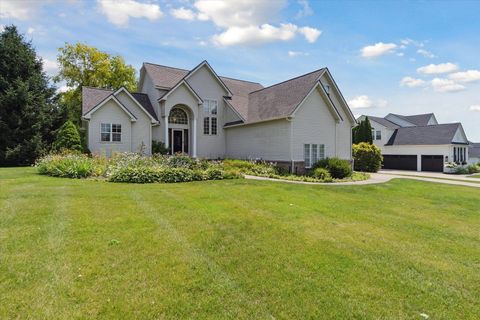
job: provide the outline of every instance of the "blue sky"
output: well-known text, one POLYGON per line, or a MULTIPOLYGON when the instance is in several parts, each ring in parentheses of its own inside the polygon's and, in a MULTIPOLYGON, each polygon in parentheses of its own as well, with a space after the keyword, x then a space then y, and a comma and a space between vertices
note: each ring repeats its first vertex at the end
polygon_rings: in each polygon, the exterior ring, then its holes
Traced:
POLYGON ((381 116, 390 113, 409 114, 434 112, 440 122, 462 122, 470 140, 480 141, 480 23, 478 17, 480 2, 386 1, 267 1, 259 0, 213 1, 208 0, 156 1, 141 0, 55 1, 12 1, 0 0, 0 27, 13 23, 31 39, 39 54, 44 58, 48 72, 54 75, 57 49, 66 43, 83 42, 113 54, 121 55, 138 70, 144 61, 190 69, 206 58, 219 74, 258 82, 268 85, 326 66, 330 69, 355 115, 367 114, 381 116))

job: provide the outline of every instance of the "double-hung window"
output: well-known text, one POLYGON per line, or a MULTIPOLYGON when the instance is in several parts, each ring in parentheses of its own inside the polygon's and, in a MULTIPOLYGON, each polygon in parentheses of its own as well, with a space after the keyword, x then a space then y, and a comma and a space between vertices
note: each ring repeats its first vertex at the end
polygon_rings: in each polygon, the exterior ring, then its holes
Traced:
POLYGON ((376 130, 376 135, 375 139, 377 140, 381 140, 381 131, 380 130, 376 130))
POLYGON ((305 168, 309 168, 318 161, 322 159, 325 159, 325 148, 324 144, 304 144, 304 158, 305 168))
POLYGON ((101 123, 101 141, 104 142, 121 142, 121 124, 101 123))
POLYGON ((205 99, 203 105, 203 113, 204 117, 203 124, 203 133, 206 135, 217 135, 217 118, 218 104, 216 100, 211 100, 205 99))

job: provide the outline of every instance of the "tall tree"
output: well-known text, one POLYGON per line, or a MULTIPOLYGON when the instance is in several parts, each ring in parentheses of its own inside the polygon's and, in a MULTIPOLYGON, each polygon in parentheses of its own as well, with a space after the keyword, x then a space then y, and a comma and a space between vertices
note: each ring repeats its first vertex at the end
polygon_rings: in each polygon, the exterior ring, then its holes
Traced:
POLYGON ((117 89, 123 86, 130 91, 135 91, 137 84, 135 69, 131 65, 127 65, 122 57, 118 56, 114 56, 90 46, 79 43, 74 44, 65 44, 65 46, 59 49, 59 54, 57 58, 60 67, 58 74, 54 79, 56 82, 65 81, 69 90, 65 92, 61 95, 61 102, 67 107, 69 115, 69 119, 80 127, 81 121, 81 94, 82 86, 88 86, 112 89, 117 89))
POLYGON ((353 136, 353 143, 356 144, 363 142, 366 142, 372 144, 373 142, 372 132, 372 128, 369 120, 368 117, 364 117, 366 118, 360 122, 358 126, 354 127, 352 132, 353 136))
POLYGON ((30 42, 26 41, 14 25, 6 27, 0 35, 0 166, 13 165, 24 165, 33 163, 38 156, 47 151, 54 138, 54 132, 65 120, 63 111, 56 103, 55 88, 49 85, 49 80, 43 69, 42 60, 38 57, 30 42))

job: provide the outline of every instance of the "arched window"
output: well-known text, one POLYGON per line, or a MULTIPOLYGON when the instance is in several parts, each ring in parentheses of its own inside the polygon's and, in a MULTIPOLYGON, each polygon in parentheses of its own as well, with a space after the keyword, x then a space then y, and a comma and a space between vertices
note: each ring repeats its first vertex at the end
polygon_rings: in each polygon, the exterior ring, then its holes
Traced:
POLYGON ((179 108, 175 108, 170 111, 169 117, 168 119, 169 123, 176 124, 188 124, 188 119, 187 115, 185 111, 179 108))

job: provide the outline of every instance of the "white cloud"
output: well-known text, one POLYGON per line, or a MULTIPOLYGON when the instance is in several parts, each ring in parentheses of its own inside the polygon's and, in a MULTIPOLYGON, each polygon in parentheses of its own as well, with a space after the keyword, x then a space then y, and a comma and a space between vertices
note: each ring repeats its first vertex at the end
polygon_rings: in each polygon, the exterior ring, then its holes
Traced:
POLYGON ((320 30, 314 28, 308 27, 302 27, 298 29, 299 33, 301 33, 306 39, 309 43, 314 43, 322 33, 320 30))
POLYGON ((52 75, 56 73, 58 69, 58 66, 57 61, 53 60, 46 59, 42 59, 43 61, 43 70, 49 74, 52 75))
POLYGON ((388 102, 387 101, 383 99, 379 99, 375 101, 371 100, 367 95, 360 95, 348 101, 348 105, 353 109, 361 109, 378 107, 382 108, 387 106, 388 102))
POLYGON ((175 9, 171 9, 170 12, 175 18, 185 20, 195 20, 196 16, 196 15, 191 9, 187 9, 183 7, 182 7, 175 9))
POLYGON ((415 87, 421 87, 426 85, 426 83, 424 80, 411 77, 407 76, 407 77, 402 78, 401 82, 400 80, 400 85, 412 88, 415 87))
POLYGON ((27 31, 27 34, 31 35, 32 34, 36 31, 35 30, 33 27, 29 27, 27 31))
POLYGON ((475 111, 480 112, 480 105, 473 105, 469 107, 470 112, 471 111, 475 111))
POLYGON ((313 11, 309 4, 310 3, 306 0, 297 0, 298 4, 302 7, 298 12, 296 16, 297 19, 300 18, 314 14, 313 13, 313 11))
POLYGON ((221 34, 214 35, 213 40, 215 44, 222 46, 226 46, 243 44, 250 45, 256 45, 277 40, 286 41, 294 38, 298 28, 292 24, 281 24, 280 27, 275 27, 269 24, 264 24, 258 27, 257 26, 241 27, 231 27, 221 34))
POLYGON ((424 49, 419 49, 418 48, 417 53, 422 55, 423 56, 427 58, 435 58, 435 55, 429 51, 424 49))
POLYGON ((0 32, 3 32, 5 28, 6 27, 2 24, 0 24, 0 32))
POLYGON ((63 85, 57 89, 57 93, 63 93, 69 91, 71 88, 65 85, 63 85))
POLYGON ((455 64, 448 62, 449 63, 434 64, 430 64, 426 66, 421 67, 417 69, 417 72, 423 74, 436 74, 449 73, 458 70, 458 66, 455 64))
POLYGON ((467 70, 469 71, 459 72, 453 73, 449 75, 449 79, 459 82, 468 83, 468 82, 472 82, 480 80, 480 71, 478 70, 467 70))
POLYGON ((380 56, 387 54, 392 53, 397 46, 396 44, 392 43, 386 43, 380 42, 373 45, 367 46, 361 49, 362 58, 363 57, 368 58, 372 58, 380 56))
POLYGON ((457 83, 452 80, 441 78, 434 78, 431 82, 434 91, 439 92, 456 92, 464 90, 465 88, 464 86, 457 83))
POLYGON ((36 1, 29 1, 7 0, 1 0, 0 6, 1 6, 0 14, 0 18, 11 18, 21 20, 25 20, 29 19, 39 3, 36 1))
POLYGON ((304 56, 308 56, 309 54, 308 52, 294 51, 288 51, 288 56, 291 57, 304 56))
POLYGON ((234 1, 222 0, 211 1, 209 0, 199 0, 194 3, 194 7, 199 11, 194 13, 199 20, 211 20, 215 25, 223 30, 212 37, 213 42, 219 46, 244 45, 257 45, 274 41, 286 41, 291 40, 299 34, 303 35, 309 43, 315 42, 321 34, 320 30, 310 27, 300 27, 291 23, 282 23, 278 25, 271 24, 270 21, 275 19, 279 13, 286 5, 286 1, 256 0, 238 0, 234 1))
POLYGON ((163 15, 159 5, 155 4, 143 3, 137 1, 131 0, 98 0, 98 2, 101 12, 105 14, 110 22, 118 26, 127 26, 129 21, 130 17, 135 18, 146 18, 150 20, 155 20, 159 18, 163 15))

